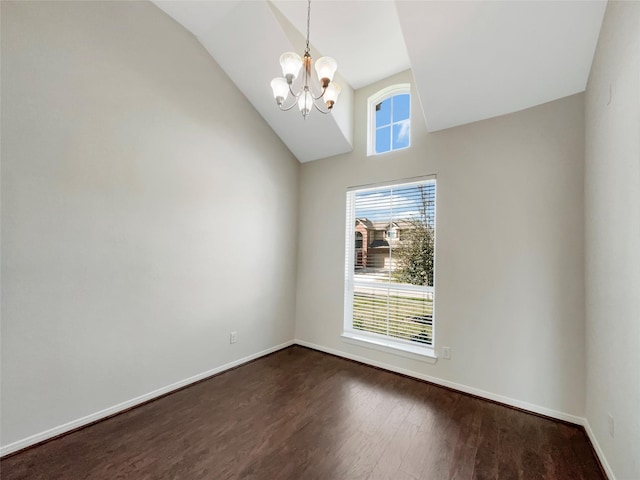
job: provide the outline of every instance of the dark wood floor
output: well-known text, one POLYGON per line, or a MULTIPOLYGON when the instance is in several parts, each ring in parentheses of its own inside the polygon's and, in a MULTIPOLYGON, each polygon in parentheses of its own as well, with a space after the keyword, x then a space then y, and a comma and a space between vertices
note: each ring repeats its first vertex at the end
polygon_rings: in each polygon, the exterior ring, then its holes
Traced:
POLYGON ((384 479, 599 479, 603 478, 582 429, 535 416, 404 377, 300 347, 291 347, 87 428, 7 458, 0 463, 2 480, 25 479, 190 479, 384 479))

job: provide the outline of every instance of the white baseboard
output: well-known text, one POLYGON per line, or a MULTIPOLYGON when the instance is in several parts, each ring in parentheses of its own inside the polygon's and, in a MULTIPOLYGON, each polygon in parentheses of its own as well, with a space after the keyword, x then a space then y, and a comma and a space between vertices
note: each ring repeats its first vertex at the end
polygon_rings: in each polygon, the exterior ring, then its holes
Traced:
POLYGON ((572 423, 579 425, 584 425, 585 419, 577 416, 532 404, 465 385, 452 382, 420 373, 373 360, 315 344, 301 340, 296 339, 295 343, 309 348, 352 360, 398 373, 463 392, 525 410, 572 423))
POLYGON ((609 480, 617 480, 610 466, 607 461, 605 456, 589 423, 585 417, 583 425, 589 439, 607 476, 609 480))
POLYGON ((14 442, 4 446, 0 447, 0 457, 4 456, 25 448, 113 415, 145 402, 227 370, 282 349, 293 345, 294 341, 292 340, 281 344, 198 374, 121 403, 94 413, 14 442))

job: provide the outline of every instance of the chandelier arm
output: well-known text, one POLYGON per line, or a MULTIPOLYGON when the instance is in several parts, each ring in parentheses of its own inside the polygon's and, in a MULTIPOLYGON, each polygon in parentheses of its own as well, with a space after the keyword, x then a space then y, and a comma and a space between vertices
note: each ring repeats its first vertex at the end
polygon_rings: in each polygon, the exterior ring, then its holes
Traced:
POLYGON ((325 93, 327 89, 323 87, 322 92, 319 96, 315 97, 314 98, 312 93, 312 97, 314 101, 323 98, 325 93))
POLYGON ((279 109, 282 111, 288 111, 290 110, 297 105, 297 102, 294 101, 294 103, 287 107, 283 107, 282 105, 279 105, 279 109))
POLYGON ((331 110, 324 110, 319 107, 314 98, 313 104, 316 109, 317 110, 321 113, 326 115, 331 113, 331 110))
POLYGON ((304 90, 301 90, 297 95, 292 89, 292 84, 289 85, 289 90, 290 94, 296 98, 297 99, 299 98, 304 90))

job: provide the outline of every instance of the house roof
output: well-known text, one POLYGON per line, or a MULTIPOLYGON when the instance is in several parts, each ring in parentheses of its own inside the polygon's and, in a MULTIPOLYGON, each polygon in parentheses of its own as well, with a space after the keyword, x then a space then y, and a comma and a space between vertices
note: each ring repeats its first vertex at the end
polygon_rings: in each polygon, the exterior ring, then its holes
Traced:
POLYGON ((410 228, 413 224, 406 220, 398 220, 390 223, 388 222, 372 222, 365 218, 359 218, 355 220, 370 229, 379 231, 381 230, 386 231, 391 226, 400 229, 406 228, 410 228))
POLYGON ((385 240, 375 240, 368 246, 371 248, 385 247, 389 247, 389 243, 385 240))
POLYGON ((373 222, 373 225, 376 230, 386 230, 390 227, 400 229, 406 228, 410 228, 414 224, 412 222, 405 220, 398 220, 390 223, 388 222, 373 222))
POLYGON ((366 218, 357 218, 356 221, 356 223, 360 223, 361 224, 367 228, 370 229, 374 228, 372 222, 366 218))

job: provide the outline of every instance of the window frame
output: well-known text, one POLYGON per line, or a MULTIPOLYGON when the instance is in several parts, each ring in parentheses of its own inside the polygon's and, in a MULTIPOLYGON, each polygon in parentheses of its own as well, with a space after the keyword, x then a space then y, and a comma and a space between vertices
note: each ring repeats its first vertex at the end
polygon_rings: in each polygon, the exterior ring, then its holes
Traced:
MULTIPOLYGON (((409 131, 409 142, 407 146, 399 149, 393 149, 393 141, 390 148, 387 152, 376 153, 375 149, 376 139, 376 134, 375 109, 376 105, 388 99, 397 95, 405 94, 409 95, 411 106, 411 85, 408 83, 402 83, 389 86, 377 92, 369 97, 367 101, 367 156, 373 156, 382 155, 407 149, 411 147, 411 127, 409 131)), ((409 116, 410 128, 411 126, 411 109, 410 107, 409 116)), ((389 125, 393 128, 393 122, 389 125)))
POLYGON ((437 190, 436 174, 427 176, 418 177, 368 185, 349 187, 346 193, 345 215, 346 219, 345 246, 344 309, 342 338, 344 342, 382 351, 396 355, 431 363, 435 363, 437 358, 436 351, 436 297, 435 292, 437 240, 437 227, 435 233, 433 255, 433 295, 431 335, 432 339, 431 345, 426 345, 399 338, 393 338, 370 332, 355 330, 353 324, 354 278, 355 246, 355 193, 394 187, 404 187, 432 181, 436 184, 435 197, 434 226, 437 215, 437 190))

